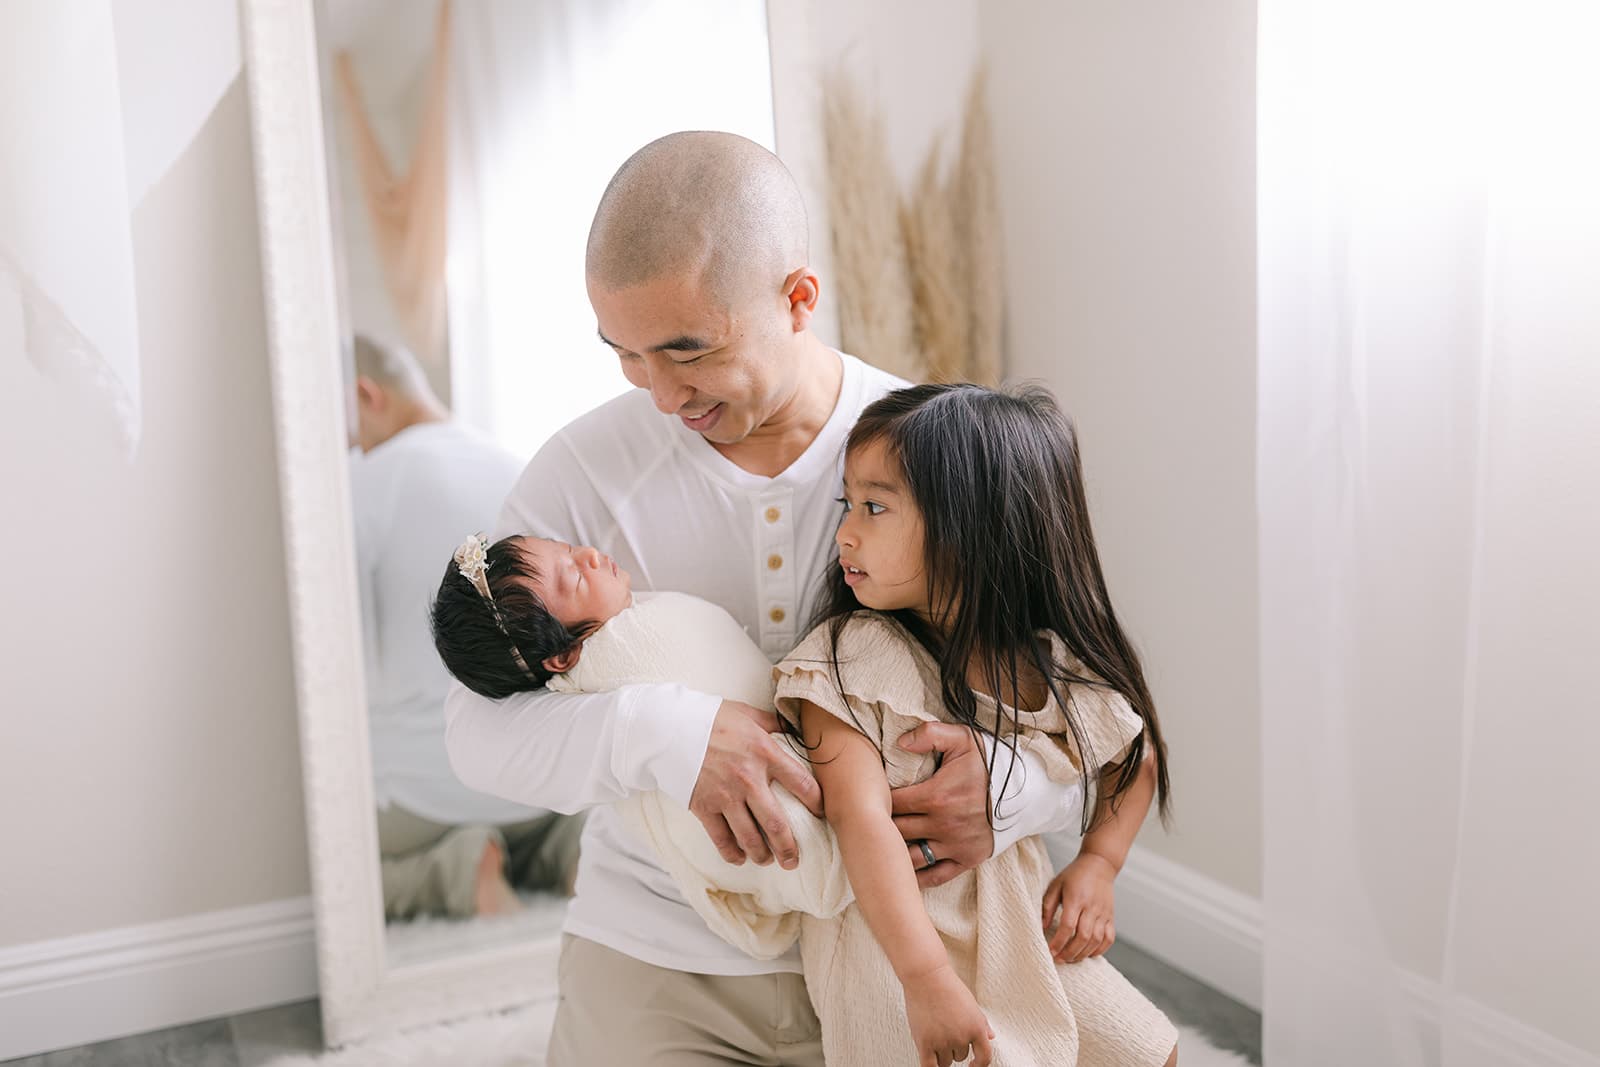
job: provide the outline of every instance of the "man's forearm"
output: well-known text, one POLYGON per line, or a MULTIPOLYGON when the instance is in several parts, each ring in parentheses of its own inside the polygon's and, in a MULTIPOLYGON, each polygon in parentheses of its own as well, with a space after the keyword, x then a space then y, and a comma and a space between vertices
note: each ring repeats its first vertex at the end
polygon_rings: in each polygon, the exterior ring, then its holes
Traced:
POLYGON ((456 684, 446 700, 446 743, 454 773, 470 788, 527 805, 570 813, 620 799, 633 791, 660 790, 687 807, 720 699, 677 686, 636 686, 610 693, 562 694, 539 690, 494 702, 456 684))

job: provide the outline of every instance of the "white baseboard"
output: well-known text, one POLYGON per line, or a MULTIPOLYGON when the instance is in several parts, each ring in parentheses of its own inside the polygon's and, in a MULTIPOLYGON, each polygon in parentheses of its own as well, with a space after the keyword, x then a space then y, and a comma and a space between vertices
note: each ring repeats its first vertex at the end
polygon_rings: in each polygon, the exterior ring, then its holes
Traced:
POLYGON ((1117 881, 1117 936, 1260 1013, 1262 1002, 1263 921, 1260 900, 1230 888, 1145 848, 1133 847, 1117 881))
POLYGON ((1398 985, 1422 1033, 1436 1032, 1447 1020, 1452 1038, 1448 1056, 1440 1055, 1449 1062, 1471 1063, 1476 1067, 1600 1067, 1600 1056, 1587 1052, 1481 1002, 1465 996, 1446 997, 1440 984, 1407 971, 1399 976, 1398 985))
POLYGON ((85 1044, 314 997, 318 993, 311 901, 304 897, 0 949, 0 1060, 85 1044))

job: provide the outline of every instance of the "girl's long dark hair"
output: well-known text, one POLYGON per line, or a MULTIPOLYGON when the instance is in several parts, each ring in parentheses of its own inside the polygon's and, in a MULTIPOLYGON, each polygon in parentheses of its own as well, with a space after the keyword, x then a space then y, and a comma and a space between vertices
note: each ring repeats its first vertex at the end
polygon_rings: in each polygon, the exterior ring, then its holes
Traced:
MULTIPOLYGON (((1080 757, 1086 797, 1090 796, 1091 774, 1100 764, 1065 692, 1067 686, 1094 686, 1121 693, 1146 726, 1121 760, 1110 795, 1112 808, 1136 780, 1143 759, 1155 760, 1158 806, 1164 822, 1169 815, 1169 779, 1160 725, 1139 659, 1112 609, 1091 529, 1074 426, 1045 389, 1034 385, 1003 392, 969 384, 928 384, 893 392, 866 407, 848 438, 846 454, 872 442, 882 443, 899 466, 923 521, 925 564, 937 627, 910 610, 888 612, 939 661, 943 702, 955 719, 979 734, 969 666, 977 661, 985 690, 997 698, 1021 692, 1024 677, 1044 678, 1067 719, 1080 757), (1036 638, 1041 630, 1055 633, 1087 672, 1082 677, 1053 663, 1036 638)), ((851 615, 862 610, 836 562, 828 571, 814 625, 829 623, 834 672, 838 678, 838 638, 851 615)), ((996 760, 1004 743, 1013 759, 1000 790, 1003 797, 1015 766, 1018 722, 1011 719, 1006 738, 994 731, 996 760)), ((1092 807, 1086 803, 1083 830, 1092 829, 1092 807)))

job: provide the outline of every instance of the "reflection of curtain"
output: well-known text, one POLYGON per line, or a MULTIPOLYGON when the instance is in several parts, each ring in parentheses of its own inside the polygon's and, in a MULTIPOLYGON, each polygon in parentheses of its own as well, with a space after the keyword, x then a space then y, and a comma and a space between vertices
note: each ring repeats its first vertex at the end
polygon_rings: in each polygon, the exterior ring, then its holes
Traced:
POLYGON ((15 0, 0 5, 0 357, 10 357, 13 343, 36 368, 67 387, 99 413, 124 456, 133 458, 141 433, 140 365, 131 213, 186 148, 240 69, 235 5, 201 0, 131 0, 61 3, 56 0, 15 0))
POLYGON ((1589 3, 1362 0, 1267 0, 1261 5, 1260 170, 1261 331, 1259 472, 1265 805, 1265 1062, 1306 1067, 1599 1063, 1600 855, 1588 767, 1600 743, 1594 669, 1600 662, 1600 82, 1600 18, 1589 3))
POLYGON ((340 98, 353 133, 352 151, 385 283, 410 348, 426 364, 437 365, 444 359, 447 337, 447 299, 445 289, 447 221, 447 99, 451 30, 451 3, 441 0, 420 122, 406 174, 397 175, 375 133, 358 84, 350 54, 344 51, 335 56, 340 98))
POLYGON ((451 64, 449 300, 452 341, 452 396, 456 412, 524 455, 572 417, 627 388, 612 354, 600 345, 584 285, 584 252, 590 221, 607 181, 628 155, 657 136, 680 129, 723 129, 773 147, 773 120, 764 5, 746 0, 592 0, 582 3, 527 3, 522 0, 476 0, 455 10, 457 60, 451 64))

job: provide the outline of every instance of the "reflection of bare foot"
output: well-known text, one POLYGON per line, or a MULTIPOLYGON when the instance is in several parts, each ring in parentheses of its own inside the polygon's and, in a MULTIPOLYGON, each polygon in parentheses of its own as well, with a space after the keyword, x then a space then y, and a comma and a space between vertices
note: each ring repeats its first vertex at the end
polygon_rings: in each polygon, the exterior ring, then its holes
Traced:
POLYGON ((475 902, 476 913, 481 916, 495 916, 508 914, 521 909, 521 903, 503 874, 504 854, 502 848, 497 842, 490 841, 479 861, 476 873, 475 902))

